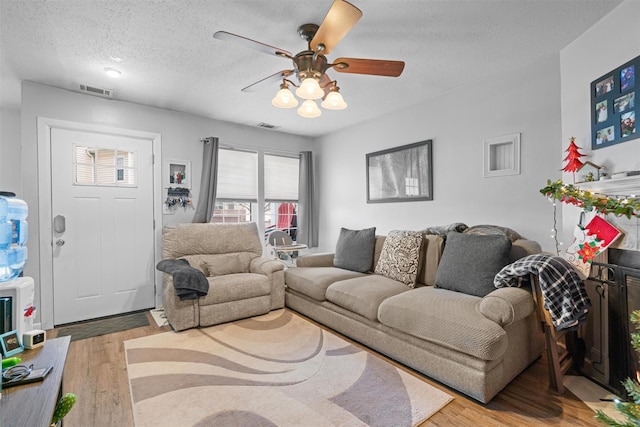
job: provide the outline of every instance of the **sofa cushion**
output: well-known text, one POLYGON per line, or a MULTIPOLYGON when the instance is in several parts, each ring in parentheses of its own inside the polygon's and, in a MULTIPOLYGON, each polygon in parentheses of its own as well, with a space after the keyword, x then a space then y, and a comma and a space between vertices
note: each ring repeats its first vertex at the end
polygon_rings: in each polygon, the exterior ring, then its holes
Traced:
POLYGON ((213 268, 214 272, 219 270, 232 258, 237 258, 237 260, 232 263, 237 265, 238 261, 241 265, 233 269, 239 271, 232 271, 232 273, 249 272, 249 267, 251 260, 256 257, 254 254, 247 252, 235 252, 237 253, 221 254, 205 254, 187 255, 180 258, 181 259, 185 259, 189 262, 191 266, 200 270, 207 276, 212 276, 217 274, 210 274, 207 264, 210 264, 213 268))
POLYGON ((481 314, 477 308, 482 298, 430 287, 420 287, 388 298, 381 303, 378 312, 378 320, 385 325, 405 333, 484 360, 497 360, 505 353, 508 343, 507 335, 504 329, 481 314))
POLYGON ((212 255, 203 260, 203 265, 207 276, 219 276, 229 274, 249 272, 249 266, 247 263, 248 257, 240 254, 222 254, 218 255, 212 255))
POLYGON ((333 267, 296 267, 285 270, 285 282, 287 287, 310 297, 318 301, 326 301, 326 289, 333 283, 337 281, 364 276, 366 274, 333 267))
POLYGON ((375 268, 375 273, 383 276, 403 283, 411 287, 415 286, 416 281, 420 264, 421 247, 424 235, 420 232, 404 230, 394 230, 389 233, 384 241, 381 255, 375 268))
POLYGON ((350 311, 361 315, 373 321, 377 320, 378 308, 380 303, 389 297, 410 290, 406 285, 397 281, 378 275, 368 275, 368 276, 339 281, 334 283, 327 288, 326 295, 327 300, 350 311))
POLYGON ((376 227, 359 230, 350 230, 345 228, 341 228, 338 240, 336 246, 335 255, 332 264, 336 267, 363 273, 369 271, 371 267, 374 252, 375 238, 375 233, 376 227))
POLYGON ((509 255, 511 247, 511 241, 506 236, 498 234, 488 235, 480 235, 451 232, 448 233, 442 258, 437 270, 435 283, 437 287, 482 297, 495 290, 493 282, 494 277, 509 261, 509 255))
POLYGON ((248 273, 240 273, 212 277, 208 277, 209 285, 209 291, 207 295, 200 298, 197 303, 201 306, 204 306, 248 299, 269 295, 271 292, 271 283, 268 277, 262 274, 248 273))

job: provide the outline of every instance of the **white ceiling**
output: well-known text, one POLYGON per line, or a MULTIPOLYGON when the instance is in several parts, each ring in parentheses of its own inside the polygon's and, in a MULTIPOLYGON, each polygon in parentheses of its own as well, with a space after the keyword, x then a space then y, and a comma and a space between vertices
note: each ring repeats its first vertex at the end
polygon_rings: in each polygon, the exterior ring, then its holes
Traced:
POLYGON ((293 110, 278 109, 270 105, 279 85, 253 93, 241 93, 240 89, 281 70, 292 68, 290 60, 269 55, 212 38, 214 32, 224 30, 295 53, 306 49, 306 42, 297 36, 297 26, 306 23, 321 23, 332 2, 327 0, 0 0, 1 52, 1 105, 15 109, 20 103, 20 79, 77 91, 80 84, 113 89, 115 99, 180 111, 251 126, 264 122, 280 127, 278 131, 309 136, 317 136, 377 117, 493 75, 520 67, 539 58, 559 51, 619 4, 619 0, 427 0, 352 0, 353 4, 362 10, 363 17, 328 56, 329 60, 342 57, 400 60, 406 62, 404 73, 396 78, 330 72, 349 106, 343 111, 323 111, 321 118, 303 119, 293 110), (102 71, 107 66, 123 71, 120 79, 111 79, 102 71))

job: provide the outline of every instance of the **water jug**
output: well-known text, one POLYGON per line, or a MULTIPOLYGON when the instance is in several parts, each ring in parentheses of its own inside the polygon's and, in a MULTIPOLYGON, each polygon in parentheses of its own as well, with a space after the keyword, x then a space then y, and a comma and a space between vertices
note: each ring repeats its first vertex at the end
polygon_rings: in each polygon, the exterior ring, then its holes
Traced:
POLYGON ((18 276, 24 268, 27 257, 27 251, 26 244, 28 237, 28 225, 26 221, 28 214, 28 208, 26 202, 18 198, 0 196, 0 282, 12 279, 18 276))

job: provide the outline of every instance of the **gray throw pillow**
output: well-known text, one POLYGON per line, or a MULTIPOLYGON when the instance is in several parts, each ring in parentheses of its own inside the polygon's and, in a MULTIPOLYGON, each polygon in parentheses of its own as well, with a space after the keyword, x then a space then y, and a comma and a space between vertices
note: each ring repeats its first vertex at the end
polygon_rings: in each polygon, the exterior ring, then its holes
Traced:
POLYGON ((368 272, 372 265, 375 243, 375 233, 376 227, 359 230, 352 230, 341 228, 335 252, 333 266, 357 272, 368 272))
POLYGON ((453 232, 448 232, 443 254, 436 273, 435 286, 441 288, 481 297, 485 296, 496 289, 493 283, 494 277, 502 268, 508 264, 511 242, 507 236, 499 234, 481 235, 453 232))

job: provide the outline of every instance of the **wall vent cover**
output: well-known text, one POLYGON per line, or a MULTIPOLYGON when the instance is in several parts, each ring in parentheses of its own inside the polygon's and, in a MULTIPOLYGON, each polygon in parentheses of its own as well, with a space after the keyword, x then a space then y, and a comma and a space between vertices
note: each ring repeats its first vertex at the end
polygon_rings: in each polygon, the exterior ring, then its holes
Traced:
POLYGON ((98 88, 96 87, 80 84, 80 90, 88 94, 105 97, 112 98, 113 96, 113 90, 109 89, 98 88))
POLYGON ((278 126, 270 124, 263 122, 262 122, 257 125, 257 126, 261 128, 270 129, 277 129, 281 127, 279 126, 278 126))

